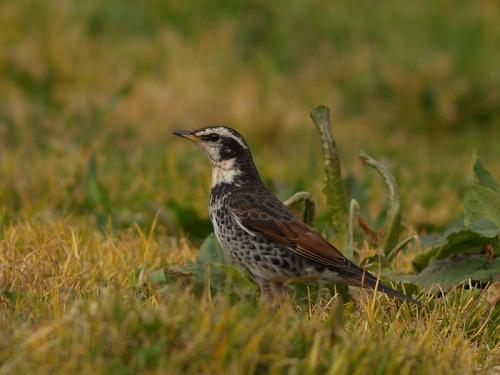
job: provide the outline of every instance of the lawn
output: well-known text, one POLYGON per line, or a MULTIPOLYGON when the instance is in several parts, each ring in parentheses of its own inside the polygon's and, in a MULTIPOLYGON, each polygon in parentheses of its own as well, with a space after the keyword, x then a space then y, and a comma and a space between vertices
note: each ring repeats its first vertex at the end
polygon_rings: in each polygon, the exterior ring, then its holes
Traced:
MULTIPOLYGON (((353 292, 354 298, 341 298, 334 287, 321 289, 301 287, 277 309, 259 305, 257 289, 242 275, 228 267, 225 280, 214 286, 186 274, 212 230, 207 213, 211 167, 199 150, 171 135, 172 131, 222 123, 233 127, 246 137, 265 183, 283 200, 298 190, 310 191, 317 204, 317 228, 332 238, 323 187, 324 176, 320 139, 308 113, 319 104, 329 105, 348 197, 359 200, 362 215, 373 228, 382 227, 388 202, 383 179, 358 161, 361 149, 389 166, 400 186, 404 236, 419 235, 394 261, 394 272, 413 272, 412 260, 427 250, 428 236, 442 233, 462 219, 464 194, 473 182, 471 159, 474 150, 496 180, 500 181, 500 5, 490 1, 354 2, 303 1, 158 1, 109 0, 105 1, 24 0, 0 3, 0 287, 0 374, 29 373, 202 373, 459 374, 498 373, 500 366, 500 310, 482 290, 462 284, 437 297, 438 287, 422 288, 417 295, 423 306, 410 306, 379 295, 353 292)), ((376 248, 358 231, 355 241, 360 258, 376 254, 376 248)))

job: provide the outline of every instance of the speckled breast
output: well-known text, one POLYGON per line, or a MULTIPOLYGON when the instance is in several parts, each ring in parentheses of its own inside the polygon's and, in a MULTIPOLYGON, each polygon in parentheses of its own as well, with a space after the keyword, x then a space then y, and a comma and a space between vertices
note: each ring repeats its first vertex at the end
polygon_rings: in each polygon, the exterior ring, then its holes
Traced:
POLYGON ((229 199, 229 194, 215 199, 211 200, 209 208, 210 217, 213 224, 215 234, 225 253, 237 263, 245 268, 249 268, 249 262, 251 262, 251 251, 253 247, 248 235, 241 229, 231 216, 227 208, 227 203, 229 199))
POLYGON ((294 254, 285 247, 272 242, 258 235, 252 236, 240 227, 232 217, 227 207, 232 193, 219 189, 213 189, 211 196, 209 208, 210 216, 216 236, 226 254, 230 257, 238 264, 246 269, 254 276, 272 280, 280 280, 284 281, 293 279, 300 274, 307 262, 301 257, 294 254))

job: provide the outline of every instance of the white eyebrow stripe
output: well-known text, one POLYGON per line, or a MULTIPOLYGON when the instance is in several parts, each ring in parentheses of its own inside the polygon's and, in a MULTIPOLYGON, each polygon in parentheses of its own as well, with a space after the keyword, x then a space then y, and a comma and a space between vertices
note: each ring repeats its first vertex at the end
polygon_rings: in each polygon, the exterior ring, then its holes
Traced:
POLYGON ((200 132, 196 133, 196 135, 201 136, 209 134, 214 132, 222 136, 224 136, 232 138, 236 140, 240 145, 246 149, 248 149, 248 147, 245 143, 241 138, 241 137, 224 127, 221 126, 217 127, 208 128, 200 132))

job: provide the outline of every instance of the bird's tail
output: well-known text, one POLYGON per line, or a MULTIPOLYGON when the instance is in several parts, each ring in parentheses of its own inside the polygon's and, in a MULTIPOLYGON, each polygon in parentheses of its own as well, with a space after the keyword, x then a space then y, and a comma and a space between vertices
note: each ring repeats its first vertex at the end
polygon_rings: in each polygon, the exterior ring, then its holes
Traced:
POLYGON ((421 304, 414 299, 401 293, 390 287, 384 284, 377 278, 366 271, 360 268, 361 274, 356 274, 349 278, 349 280, 353 285, 369 289, 375 289, 388 295, 396 298, 400 300, 405 301, 419 305, 421 304))

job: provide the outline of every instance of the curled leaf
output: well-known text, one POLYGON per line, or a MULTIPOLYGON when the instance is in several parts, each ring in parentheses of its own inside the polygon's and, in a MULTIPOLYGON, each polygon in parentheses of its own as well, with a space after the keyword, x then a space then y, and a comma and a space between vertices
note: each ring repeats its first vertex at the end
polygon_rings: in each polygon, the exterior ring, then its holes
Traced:
POLYGON ((323 191, 326 195, 328 207, 330 211, 332 225, 337 236, 336 242, 339 247, 344 249, 347 239, 347 225, 348 211, 346 198, 343 185, 340 160, 337 146, 331 132, 330 113, 329 108, 322 104, 311 111, 310 115, 320 135, 325 169, 326 179, 323 191))
POLYGON ((417 236, 415 235, 414 235, 402 241, 395 247, 392 250, 387 256, 387 258, 388 262, 392 262, 400 251, 404 248, 411 242, 417 240, 417 236))
POLYGON ((393 250, 397 246, 402 228, 401 221, 401 209, 399 189, 395 179, 393 175, 388 168, 371 157, 363 151, 360 154, 360 158, 364 164, 374 168, 384 179, 388 189, 389 195, 389 206, 387 210, 387 214, 386 223, 384 227, 384 235, 382 243, 385 255, 388 256, 393 250))
POLYGON ((294 194, 283 203, 290 208, 294 208, 302 203, 304 206, 302 212, 302 221, 307 224, 313 226, 315 221, 316 205, 309 192, 297 192, 294 194))

